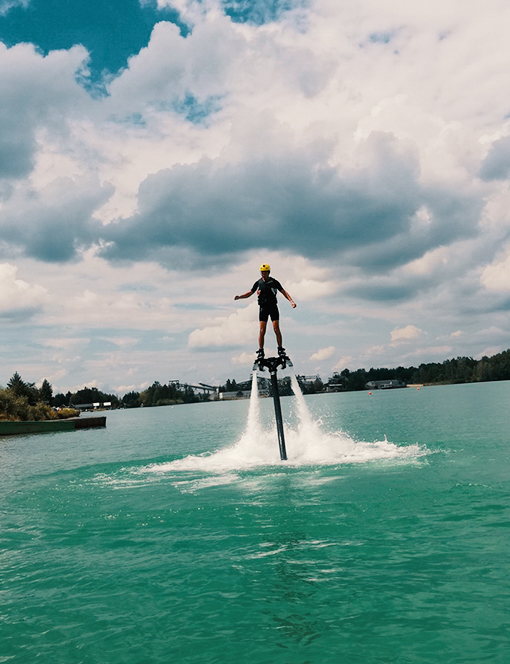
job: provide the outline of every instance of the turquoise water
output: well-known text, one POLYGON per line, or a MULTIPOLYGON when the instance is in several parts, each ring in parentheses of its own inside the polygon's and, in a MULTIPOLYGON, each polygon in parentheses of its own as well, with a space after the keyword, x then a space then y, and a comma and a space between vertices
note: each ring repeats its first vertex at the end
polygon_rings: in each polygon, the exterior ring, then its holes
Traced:
POLYGON ((282 398, 289 462, 280 462, 271 400, 202 404, 108 413, 107 429, 0 439, 0 662, 70 664, 85 663, 126 664, 247 662, 251 664, 508 663, 510 659, 510 489, 510 382, 387 391, 282 398))

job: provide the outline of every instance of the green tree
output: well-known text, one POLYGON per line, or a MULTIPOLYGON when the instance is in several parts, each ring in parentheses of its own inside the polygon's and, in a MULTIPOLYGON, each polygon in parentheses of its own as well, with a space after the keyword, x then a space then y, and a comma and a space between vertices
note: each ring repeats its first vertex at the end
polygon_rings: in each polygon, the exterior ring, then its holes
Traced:
POLYGON ((71 403, 72 394, 69 390, 65 395, 62 393, 57 393, 53 398, 53 406, 58 408, 62 407, 67 406, 71 403))
POLYGON ((25 383, 17 371, 11 378, 7 385, 7 389, 17 396, 25 398, 29 405, 35 405, 39 400, 39 394, 34 383, 25 383))
POLYGON ((129 392, 122 397, 122 402, 126 408, 135 408, 140 406, 140 393, 136 392, 129 392))
POLYGON ((51 406, 53 401, 53 390, 51 385, 45 378, 39 390, 40 400, 45 403, 51 406))
POLYGON ((358 391, 366 389, 366 384, 368 381, 366 369, 362 368, 352 372, 351 371, 347 379, 347 389, 351 391, 358 391))
POLYGON ((120 406, 120 401, 116 395, 104 393, 94 386, 90 388, 86 387, 73 394, 70 399, 70 403, 73 405, 81 404, 100 403, 110 402, 114 406, 120 406))
POLYGON ((32 405, 28 401, 27 397, 16 393, 13 389, 8 388, 6 389, 0 389, 0 420, 15 421, 32 421, 54 419, 58 416, 48 405, 39 402, 32 405))

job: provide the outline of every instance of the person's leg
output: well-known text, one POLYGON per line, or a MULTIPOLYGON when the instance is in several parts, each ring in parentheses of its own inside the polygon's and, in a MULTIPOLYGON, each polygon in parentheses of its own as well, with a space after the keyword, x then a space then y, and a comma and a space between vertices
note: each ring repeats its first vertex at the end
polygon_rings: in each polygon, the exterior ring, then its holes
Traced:
POLYGON ((266 330, 267 324, 267 320, 265 321, 260 321, 259 338, 259 349, 263 349, 264 347, 264 341, 266 330))
POLYGON ((276 337, 278 347, 282 347, 283 345, 282 340, 282 336, 279 325, 279 320, 273 320, 273 326, 276 337))

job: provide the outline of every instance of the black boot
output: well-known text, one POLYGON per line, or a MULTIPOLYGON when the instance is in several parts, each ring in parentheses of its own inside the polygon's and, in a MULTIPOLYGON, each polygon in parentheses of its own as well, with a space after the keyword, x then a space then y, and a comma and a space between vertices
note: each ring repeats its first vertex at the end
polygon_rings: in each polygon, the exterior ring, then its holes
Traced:
POLYGON ((286 349, 279 345, 278 349, 278 353, 279 357, 282 362, 281 366, 284 370, 287 366, 292 368, 293 364, 292 362, 286 353, 286 349))
POLYGON ((259 370, 262 371, 264 370, 264 363, 263 365, 264 357, 264 349, 259 348, 256 354, 256 358, 253 367, 253 371, 259 370))

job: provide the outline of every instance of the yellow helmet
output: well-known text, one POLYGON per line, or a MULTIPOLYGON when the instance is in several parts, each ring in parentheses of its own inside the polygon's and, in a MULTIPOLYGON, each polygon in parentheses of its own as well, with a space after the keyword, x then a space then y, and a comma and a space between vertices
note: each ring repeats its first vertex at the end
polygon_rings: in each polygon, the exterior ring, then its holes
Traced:
POLYGON ((264 263, 260 267, 260 271, 263 272, 270 272, 270 267, 269 265, 264 263))

